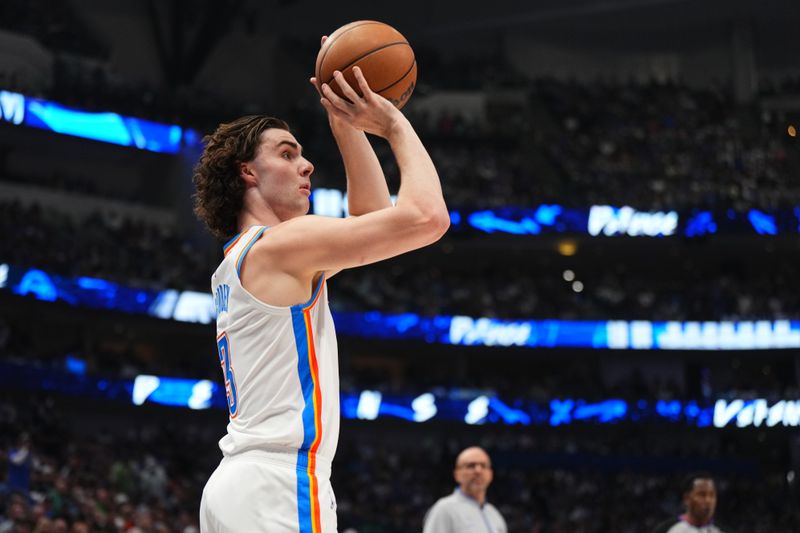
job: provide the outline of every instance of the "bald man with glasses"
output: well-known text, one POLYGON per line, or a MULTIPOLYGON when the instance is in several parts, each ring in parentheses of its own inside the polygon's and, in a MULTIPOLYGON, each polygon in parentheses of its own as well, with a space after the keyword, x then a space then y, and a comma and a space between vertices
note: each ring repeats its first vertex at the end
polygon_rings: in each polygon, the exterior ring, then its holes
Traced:
POLYGON ((451 495, 439 499, 425 516, 423 533, 463 533, 468 532, 507 533, 507 527, 504 519, 496 507, 486 501, 486 492, 493 479, 491 461, 486 451, 479 447, 468 447, 459 454, 455 463, 454 476, 458 486, 451 495))

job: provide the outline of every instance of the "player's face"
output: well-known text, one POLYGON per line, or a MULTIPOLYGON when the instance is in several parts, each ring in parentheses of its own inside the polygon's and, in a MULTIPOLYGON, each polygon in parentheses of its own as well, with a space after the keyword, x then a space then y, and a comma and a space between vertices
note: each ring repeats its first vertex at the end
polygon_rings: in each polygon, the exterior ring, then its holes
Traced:
POLYGON ((314 169, 313 165, 302 156, 302 147, 291 133, 282 129, 272 128, 261 133, 261 143, 253 161, 246 163, 256 179, 256 184, 263 198, 281 220, 285 220, 306 214, 310 206, 311 184, 310 177, 314 169))
POLYGON ((493 473, 490 459, 484 451, 478 448, 469 448, 460 454, 457 461, 454 476, 462 492, 472 497, 485 494, 486 491, 493 478, 493 473))
POLYGON ((713 518, 715 510, 717 499, 715 487, 713 480, 709 479, 695 479, 692 490, 685 495, 684 500, 687 508, 687 512, 692 520, 696 523, 703 524, 708 522, 713 518))

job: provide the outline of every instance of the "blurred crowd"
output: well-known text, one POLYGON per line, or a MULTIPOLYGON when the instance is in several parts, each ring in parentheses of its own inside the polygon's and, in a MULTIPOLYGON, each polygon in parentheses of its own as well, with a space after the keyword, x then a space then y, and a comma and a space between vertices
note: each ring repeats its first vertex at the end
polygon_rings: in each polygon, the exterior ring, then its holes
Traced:
MULTIPOLYGON (((481 112, 446 107, 433 110, 410 103, 406 111, 428 148, 437 167, 450 207, 528 207, 550 203, 579 208, 595 205, 628 205, 641 210, 706 209, 735 209, 792 207, 800 204, 800 187, 793 178, 800 168, 795 138, 787 135, 787 121, 777 112, 759 109, 759 105, 738 105, 725 89, 695 89, 676 83, 580 83, 538 78, 517 89, 528 101, 506 110, 481 112)), ((338 185, 323 169, 338 168, 335 146, 327 142, 309 153, 325 186, 338 185)), ((311 127, 312 117, 322 123, 325 117, 305 111, 289 123, 299 123, 302 137, 329 135, 322 126, 311 127)), ((375 143, 390 184, 397 185, 399 172, 385 143, 375 143)))
POLYGON ((56 0, 36 0, 30 1, 10 0, 0 3, 0 29, 31 36, 50 49, 88 57, 101 58, 107 55, 108 51, 76 13, 70 4, 56 0))
POLYGON ((88 424, 79 430, 65 421, 51 397, 43 397, 25 406, 5 401, 0 404, 0 423, 3 453, 0 457, 0 468, 5 474, 0 496, 0 530, 4 533, 164 532, 195 533, 199 531, 197 514, 200 492, 207 473, 196 469, 196 457, 214 455, 213 449, 196 450, 187 456, 181 446, 191 441, 199 427, 182 427, 174 432, 153 426, 131 426, 126 432, 104 433, 103 428, 93 428, 88 424))
POLYGON ((341 273, 330 284, 332 308, 339 310, 355 311, 373 309, 393 313, 414 312, 423 316, 456 315, 510 319, 532 318, 657 320, 661 321, 712 320, 793 319, 800 304, 800 287, 789 263, 761 263, 755 271, 704 267, 701 259, 687 258, 671 266, 635 264, 622 261, 610 265, 579 263, 575 270, 543 269, 539 265, 511 264, 467 268, 426 264, 422 266, 380 265, 341 273))
MULTIPOLYGON (((730 208, 734 209, 792 207, 800 204, 800 187, 794 178, 800 169, 796 137, 787 136, 787 114, 759 105, 760 100, 798 93, 797 77, 762 81, 762 90, 751 104, 738 104, 726 87, 691 88, 679 82, 613 82, 601 80, 589 83, 549 79, 527 79, 499 58, 453 58, 446 61, 429 50, 429 78, 405 110, 425 140, 440 173, 449 203, 455 207, 531 206, 549 202, 580 208, 596 204, 629 205, 639 209, 730 208), (426 95, 453 88, 478 92, 500 87, 519 96, 512 105, 493 105, 488 97, 483 109, 425 105, 426 95)), ((86 62, 64 54, 55 55, 53 85, 37 95, 88 110, 108 110, 207 130, 246 111, 246 105, 186 84, 173 88, 151 86, 115 77, 107 61, 86 62)), ((0 20, 14 21, 14 31, 31 34, 56 50, 72 50, 76 55, 102 57, 102 47, 67 5, 51 0, 3 2, 0 20)), ((341 186, 344 180, 330 172, 339 166, 334 142, 320 142, 319 136, 329 136, 322 109, 304 94, 288 117, 318 168, 319 184, 341 186)), ((389 150, 382 145, 379 151, 391 182, 396 183, 398 174, 389 150)))
MULTIPOLYGON (((148 205, 153 200, 145 193, 123 191, 111 184, 101 182, 88 176, 72 172, 67 169, 61 169, 51 174, 47 174, 0 172, 0 182, 5 182, 31 188, 40 189, 65 195, 79 195, 96 199, 105 199, 116 200, 128 204, 148 205)), ((2 153, 0 153, 0 161, 2 161, 2 153)))
POLYGON ((723 89, 698 90, 675 84, 577 84, 540 80, 535 82, 532 97, 547 109, 555 127, 543 133, 539 145, 559 174, 559 183, 564 187, 555 194, 584 205, 608 203, 658 209, 688 207, 745 209, 750 207, 771 208, 796 205, 800 199, 800 188, 792 177, 797 174, 798 159, 785 128, 775 113, 758 110, 757 106, 736 106, 731 94, 723 89))
POLYGON ((95 212, 80 220, 59 212, 36 205, 26 206, 16 201, 0 201, 0 229, 5 237, 0 242, 0 255, 2 262, 13 265, 38 268, 50 273, 71 276, 86 276, 109 280, 141 288, 172 288, 209 290, 211 269, 210 262, 191 243, 172 228, 155 223, 106 213, 95 212))
MULTIPOLYGON (((532 432, 483 427, 479 435, 466 430, 428 428, 426 432, 376 423, 344 424, 332 480, 337 499, 340 531, 351 533, 420 532, 423 516, 436 499, 453 491, 452 466, 457 451, 466 445, 479 444, 491 452, 496 477, 487 497, 503 512, 511 531, 537 533, 643 532, 682 511, 679 481, 690 470, 711 468, 717 479, 719 498, 717 520, 735 532, 790 533, 800 527, 796 481, 774 465, 775 455, 784 460, 787 450, 776 449, 756 459, 751 456, 756 440, 727 433, 693 433, 691 438, 681 432, 641 432, 632 427, 593 432, 569 431, 532 432)), ((106 428, 90 416, 79 425, 71 425, 53 397, 37 397, 23 409, 18 399, 0 402, 0 439, 4 452, 0 457, 0 531, 17 533, 140 532, 157 531, 196 532, 200 491, 219 458, 215 440, 225 428, 223 417, 214 422, 182 416, 178 425, 156 422, 168 412, 150 413, 151 423, 106 428)))

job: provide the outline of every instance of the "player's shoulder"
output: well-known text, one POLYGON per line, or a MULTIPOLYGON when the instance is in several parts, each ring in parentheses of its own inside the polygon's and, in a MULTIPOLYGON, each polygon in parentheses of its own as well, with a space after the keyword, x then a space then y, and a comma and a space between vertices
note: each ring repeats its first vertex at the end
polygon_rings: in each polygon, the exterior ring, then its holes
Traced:
POLYGON ((260 253, 274 251, 280 251, 290 248, 307 246, 315 231, 327 229, 333 227, 343 219, 309 214, 292 218, 279 223, 273 226, 264 226, 263 234, 254 245, 253 252, 260 253))

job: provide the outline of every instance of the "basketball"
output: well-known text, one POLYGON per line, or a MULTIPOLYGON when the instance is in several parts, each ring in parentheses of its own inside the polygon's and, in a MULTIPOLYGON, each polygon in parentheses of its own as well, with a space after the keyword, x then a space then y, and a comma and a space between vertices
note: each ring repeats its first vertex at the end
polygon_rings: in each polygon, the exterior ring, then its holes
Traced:
POLYGON ((403 35, 391 26, 377 21, 361 20, 342 26, 331 34, 320 49, 316 60, 315 75, 319 84, 328 83, 336 94, 343 97, 341 90, 333 79, 334 71, 339 70, 356 92, 361 93, 353 72, 353 67, 359 67, 372 90, 391 101, 398 108, 402 108, 407 102, 415 87, 417 72, 417 66, 413 50, 403 35))

